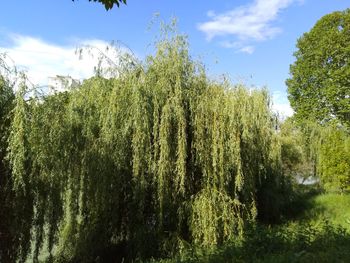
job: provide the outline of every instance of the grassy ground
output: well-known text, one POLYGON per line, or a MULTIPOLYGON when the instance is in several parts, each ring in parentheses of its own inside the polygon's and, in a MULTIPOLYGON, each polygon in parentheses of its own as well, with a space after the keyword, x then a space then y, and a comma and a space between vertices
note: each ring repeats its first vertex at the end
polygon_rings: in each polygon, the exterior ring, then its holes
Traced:
MULTIPOLYGON (((311 188, 302 189, 299 197, 286 209, 286 213, 283 224, 271 226, 259 224, 248 230, 244 240, 233 241, 221 247, 212 249, 187 248, 184 252, 171 259, 155 260, 150 262, 156 263, 195 262, 221 263, 232 262, 283 263, 284 262, 290 263, 297 262, 333 263, 350 262, 350 194, 320 193, 311 188)), ((46 255, 42 254, 42 260, 46 255)))
POLYGON ((346 229, 350 232, 350 194, 344 194, 342 195, 334 193, 324 194, 317 195, 311 198, 307 202, 310 209, 306 210, 300 219, 305 220, 311 222, 317 222, 321 220, 327 220, 333 225, 338 225, 346 229))
POLYGON ((196 249, 189 250, 185 253, 174 258, 160 261, 169 263, 176 262, 276 262, 332 262, 336 263, 341 262, 350 262, 350 195, 330 194, 306 194, 303 200, 299 200, 295 205, 304 204, 297 209, 291 206, 291 214, 289 219, 283 224, 276 226, 259 225, 250 230, 243 241, 232 242, 224 246, 212 250, 196 249))

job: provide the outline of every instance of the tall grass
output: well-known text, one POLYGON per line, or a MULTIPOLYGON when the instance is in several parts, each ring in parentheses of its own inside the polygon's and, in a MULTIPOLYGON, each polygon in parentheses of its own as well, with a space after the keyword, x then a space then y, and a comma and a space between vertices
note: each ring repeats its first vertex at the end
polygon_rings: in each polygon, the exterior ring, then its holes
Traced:
POLYGON ((247 231, 243 240, 229 242, 222 246, 211 250, 206 250, 192 247, 182 254, 170 259, 165 259, 158 261, 154 260, 153 262, 165 262, 169 263, 178 262, 264 262, 329 262, 350 262, 350 222, 349 218, 350 214, 350 195, 343 195, 331 193, 326 194, 322 193, 316 194, 316 191, 308 192, 303 189, 304 194, 299 197, 304 197, 304 205, 299 207, 299 202, 294 202, 293 206, 298 205, 299 208, 290 207, 296 214, 293 216, 287 217, 288 221, 281 225, 276 225, 272 226, 259 224, 247 231))
POLYGON ((324 220, 328 220, 331 224, 340 226, 350 232, 350 195, 348 194, 325 193, 325 194, 318 195, 311 198, 307 201, 310 209, 305 212, 301 219, 312 222, 318 222, 324 220))

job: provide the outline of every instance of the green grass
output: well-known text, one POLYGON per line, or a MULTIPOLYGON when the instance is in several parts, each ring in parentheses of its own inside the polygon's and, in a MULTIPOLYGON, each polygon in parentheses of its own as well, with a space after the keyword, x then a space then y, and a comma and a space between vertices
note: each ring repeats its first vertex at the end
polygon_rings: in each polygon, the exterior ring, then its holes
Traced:
POLYGON ((177 256, 171 259, 164 259, 156 262, 164 262, 168 263, 179 262, 211 262, 215 263, 232 262, 262 262, 266 263, 275 262, 313 262, 317 263, 326 262, 350 262, 350 195, 342 194, 329 193, 327 194, 306 194, 301 196, 301 198, 290 207, 291 217, 284 224, 272 226, 262 225, 258 225, 251 229, 246 235, 244 240, 232 242, 220 247, 211 249, 196 249, 192 248, 177 256))
POLYGON ((306 220, 312 222, 316 222, 322 220, 327 220, 333 225, 338 225, 346 229, 350 232, 350 194, 342 194, 331 193, 327 194, 321 194, 313 197, 307 200, 309 209, 303 214, 300 220, 306 220))
POLYGON ((188 251, 188 252, 171 259, 159 261, 164 263, 183 262, 193 263, 198 262, 219 263, 230 262, 262 262, 266 263, 275 262, 313 262, 318 263, 325 262, 350 262, 350 235, 341 228, 336 227, 327 222, 323 222, 314 225, 305 223, 291 223, 287 225, 271 227, 260 226, 251 231, 243 241, 229 243, 222 247, 211 250, 200 249, 188 251))
POLYGON ((213 248, 200 248, 188 247, 181 253, 170 259, 161 259, 150 261, 154 263, 171 263, 180 262, 193 263, 198 262, 213 263, 240 262, 273 263, 294 262, 307 263, 350 262, 350 194, 320 193, 311 189, 302 189, 301 193, 297 199, 286 209, 286 214, 283 224, 273 226, 260 224, 256 225, 246 232, 244 240, 234 240, 222 246, 213 248))

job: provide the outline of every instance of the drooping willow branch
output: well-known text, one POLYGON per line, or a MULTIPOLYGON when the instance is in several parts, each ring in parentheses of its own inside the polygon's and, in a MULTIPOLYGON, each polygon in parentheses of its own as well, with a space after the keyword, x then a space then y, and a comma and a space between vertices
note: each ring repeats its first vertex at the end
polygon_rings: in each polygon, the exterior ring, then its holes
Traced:
MULTIPOLYGON (((247 223, 255 220, 257 209, 257 193, 261 180, 270 176, 274 180, 282 180, 279 167, 279 145, 273 129, 273 118, 270 108, 269 96, 265 90, 249 91, 241 85, 214 82, 208 79, 202 66, 191 59, 185 37, 166 33, 166 38, 158 43, 156 55, 147 57, 144 63, 135 64, 117 78, 106 79, 101 77, 95 77, 85 81, 77 88, 28 101, 24 101, 24 92, 18 92, 10 139, 9 156, 13 169, 14 186, 17 192, 29 197, 28 230, 33 229, 34 258, 38 257, 42 245, 46 243, 51 254, 56 245, 57 254, 67 260, 93 260, 100 249, 126 241, 136 256, 144 256, 174 250, 184 242, 189 242, 204 246, 212 246, 241 236, 247 223)), ((23 241, 22 251, 29 252, 25 246, 30 240, 26 237, 23 241)))

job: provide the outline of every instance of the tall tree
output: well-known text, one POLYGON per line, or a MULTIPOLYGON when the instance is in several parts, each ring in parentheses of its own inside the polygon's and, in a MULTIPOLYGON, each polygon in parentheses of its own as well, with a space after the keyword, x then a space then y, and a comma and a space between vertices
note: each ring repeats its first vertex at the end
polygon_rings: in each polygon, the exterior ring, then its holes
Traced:
POLYGON ((290 67, 290 77, 286 82, 288 87, 289 99, 292 107, 296 113, 296 117, 300 119, 314 119, 323 122, 336 118, 344 124, 350 124, 350 17, 350 8, 344 11, 331 13, 321 18, 309 32, 304 34, 297 42, 297 46, 298 50, 294 53, 296 60, 290 67))
POLYGON ((280 143, 273 129, 274 123, 267 92, 263 90, 250 91, 240 85, 234 86, 227 82, 217 83, 208 78, 200 62, 193 61, 189 55, 187 38, 166 27, 162 32, 155 56, 147 56, 145 63, 131 63, 128 56, 120 69, 120 77, 108 79, 98 76, 85 81, 79 86, 61 93, 29 98, 24 88, 16 94, 8 147, 8 154, 12 170, 13 188, 20 202, 16 207, 26 224, 19 222, 20 243, 17 247, 24 260, 28 254, 33 255, 34 262, 43 251, 62 262, 109 262, 108 255, 123 257, 128 261, 174 254, 189 243, 205 247, 211 247, 242 236, 247 225, 258 217, 269 220, 273 214, 278 212, 280 200, 288 197, 283 190, 286 183, 280 168, 280 143))
POLYGON ((11 174, 9 166, 5 159, 6 154, 6 150, 8 146, 7 140, 10 132, 11 119, 10 114, 13 107, 14 96, 12 88, 7 79, 0 74, 0 245, 0 261, 6 263, 15 261, 15 253, 17 244, 13 229, 15 227, 9 223, 13 223, 13 192, 11 186, 11 174))

